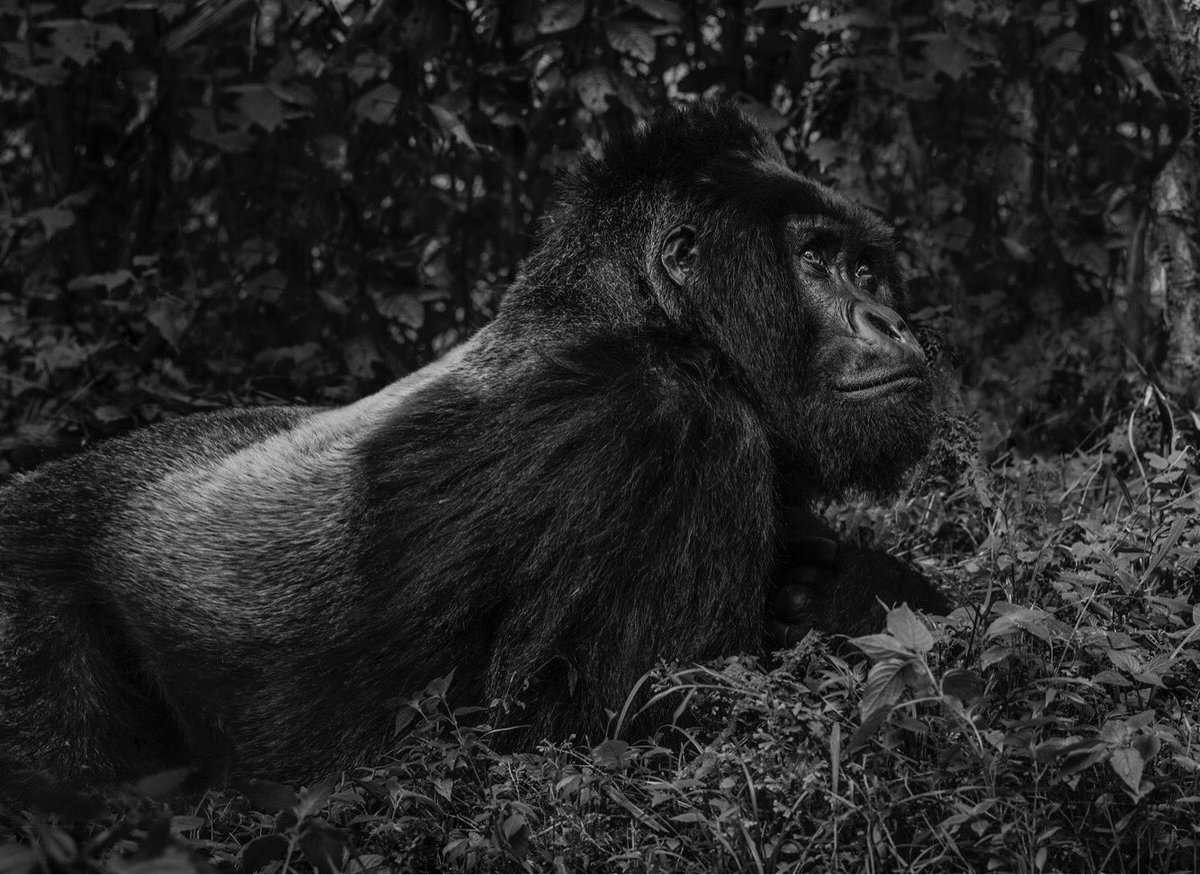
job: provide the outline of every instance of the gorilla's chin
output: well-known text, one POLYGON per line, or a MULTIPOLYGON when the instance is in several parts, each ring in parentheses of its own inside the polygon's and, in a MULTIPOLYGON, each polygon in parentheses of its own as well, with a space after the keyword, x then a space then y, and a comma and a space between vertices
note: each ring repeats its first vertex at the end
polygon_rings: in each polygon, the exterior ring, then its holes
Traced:
POLYGON ((823 394, 805 404, 799 414, 791 458, 795 461, 796 474, 826 498, 837 498, 853 492, 862 492, 879 498, 893 494, 902 486, 908 473, 925 454, 932 436, 934 418, 930 387, 924 383, 863 402, 847 402, 833 393, 823 394))

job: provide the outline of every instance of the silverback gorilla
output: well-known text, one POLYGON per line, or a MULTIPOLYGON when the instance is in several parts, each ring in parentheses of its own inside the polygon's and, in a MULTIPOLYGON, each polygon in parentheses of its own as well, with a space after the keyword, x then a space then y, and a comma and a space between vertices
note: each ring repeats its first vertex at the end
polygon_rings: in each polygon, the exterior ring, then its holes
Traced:
POLYGON ((387 742, 387 702, 454 670, 458 699, 473 703, 513 694, 525 707, 507 717, 518 743, 576 732, 596 738, 635 682, 660 657, 693 660, 762 649, 767 601, 789 622, 844 632, 864 629, 874 598, 940 607, 936 590, 897 561, 851 555, 848 576, 812 596, 786 587, 787 517, 820 495, 892 489, 925 451, 932 417, 930 379, 921 350, 899 314, 905 307, 888 225, 835 193, 788 170, 775 143, 730 106, 705 105, 667 113, 658 123, 617 138, 569 180, 495 321, 436 363, 345 409, 270 407, 184 417, 115 439, 17 479, 0 494, 0 761, 32 764, 62 782, 104 782, 168 766, 195 765, 213 780, 250 775, 297 782, 378 754, 387 742))

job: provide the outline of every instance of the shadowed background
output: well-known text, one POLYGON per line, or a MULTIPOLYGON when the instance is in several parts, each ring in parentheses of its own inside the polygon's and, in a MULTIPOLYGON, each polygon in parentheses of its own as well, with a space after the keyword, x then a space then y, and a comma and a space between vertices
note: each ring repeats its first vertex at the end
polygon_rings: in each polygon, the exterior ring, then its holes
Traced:
MULTIPOLYGON (((1190 153, 1186 106, 1174 77, 1195 61, 1153 17, 1167 3, 1049 2, 997 6, 965 0, 865 4, 644 0, 513 2, 426 0, 263 0, 30 2, 0 1, 0 183, 0 478, 76 447, 81 441, 198 408, 273 401, 342 402, 367 394, 439 354, 490 318, 525 252, 557 170, 572 166, 607 130, 632 124, 671 102, 724 94, 778 133, 792 165, 895 218, 918 315, 959 349, 967 409, 979 411, 984 452, 1065 450, 1101 440, 1127 450, 1126 417, 1145 389, 1144 370, 1158 374, 1187 406, 1193 399, 1197 323, 1186 233, 1195 217, 1176 172, 1190 153)), ((1157 417, 1147 441, 1168 440, 1157 417)))

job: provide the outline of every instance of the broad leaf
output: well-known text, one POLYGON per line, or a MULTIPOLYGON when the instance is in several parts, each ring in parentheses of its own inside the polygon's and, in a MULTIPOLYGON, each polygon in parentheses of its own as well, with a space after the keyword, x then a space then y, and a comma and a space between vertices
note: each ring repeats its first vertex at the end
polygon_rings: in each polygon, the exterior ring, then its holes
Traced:
POLYGON ((931 633, 921 620, 904 604, 889 611, 887 617, 887 629, 903 646, 919 654, 924 654, 932 649, 934 641, 931 633))
POLYGON ((388 123, 395 115, 401 96, 400 91, 390 83, 382 83, 361 97, 354 105, 354 111, 359 117, 380 125, 388 123))
POLYGON ((269 132, 276 130, 284 122, 283 102, 273 90, 262 85, 244 86, 234 89, 242 92, 238 100, 238 106, 240 113, 251 122, 269 132))
POLYGON ((849 643, 857 647, 874 661, 889 658, 907 658, 910 654, 906 652, 901 642, 893 636, 885 633, 879 633, 850 639, 849 643))
POLYGON ((673 0, 632 0, 632 5, 640 9, 648 15, 671 24, 681 24, 684 17, 684 10, 682 6, 673 0))
POLYGON ((616 94, 616 89, 609 74, 605 70, 598 68, 591 68, 572 77, 572 83, 584 106, 594 114, 604 113, 608 107, 608 97, 616 94))
POLYGON ((538 31, 543 34, 550 34, 559 33, 576 27, 583 19, 586 9, 585 0, 558 0, 546 4, 542 10, 538 23, 538 31))
POLYGON ((1112 751, 1109 760, 1112 769, 1135 795, 1140 795, 1140 788, 1145 762, 1141 754, 1133 748, 1121 748, 1112 751))
POLYGON ((968 705, 977 700, 984 694, 984 684, 982 678, 975 672, 968 669, 958 668, 947 671, 942 680, 942 690, 944 694, 952 696, 968 705))
POLYGON ((884 707, 867 714, 860 725, 853 733, 847 746, 845 755, 850 756, 858 750, 874 735, 887 719, 891 712, 892 707, 884 707))
POLYGON ((1040 52, 1040 59, 1042 64, 1064 74, 1070 71, 1079 65, 1081 57, 1087 46, 1087 40, 1080 32, 1071 30, 1064 33, 1055 39, 1040 52))
POLYGON ((869 671, 859 710, 864 715, 868 715, 881 708, 889 708, 899 703, 906 686, 903 670, 909 665, 907 660, 889 658, 875 664, 869 671))
POLYGON ((638 24, 622 20, 610 21, 605 26, 605 33, 609 43, 617 51, 649 63, 654 60, 656 53, 656 44, 654 38, 638 24))

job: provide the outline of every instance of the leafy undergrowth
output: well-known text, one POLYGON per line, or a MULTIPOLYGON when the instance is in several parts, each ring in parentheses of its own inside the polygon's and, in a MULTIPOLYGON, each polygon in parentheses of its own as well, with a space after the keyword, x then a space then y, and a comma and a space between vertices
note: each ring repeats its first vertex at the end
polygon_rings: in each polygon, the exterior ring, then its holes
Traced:
POLYGON ((1200 870, 1200 617, 1197 559, 1200 537, 1195 461, 1188 450, 1130 460, 1106 448, 1052 462, 1006 459, 955 488, 929 488, 883 507, 853 506, 833 513, 844 531, 870 542, 878 532, 956 592, 960 606, 947 618, 922 618, 901 607, 888 614, 887 629, 847 644, 811 636, 768 668, 742 658, 705 666, 663 666, 652 678, 656 695, 688 707, 687 716, 652 743, 611 740, 591 750, 565 744, 501 756, 476 712, 449 710, 442 681, 411 702, 393 761, 296 789, 267 784, 168 802, 171 776, 163 776, 103 800, 52 800, 40 810, 0 808, 0 870, 221 871, 716 871, 727 870, 1050 871, 1200 870))

